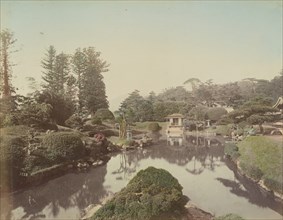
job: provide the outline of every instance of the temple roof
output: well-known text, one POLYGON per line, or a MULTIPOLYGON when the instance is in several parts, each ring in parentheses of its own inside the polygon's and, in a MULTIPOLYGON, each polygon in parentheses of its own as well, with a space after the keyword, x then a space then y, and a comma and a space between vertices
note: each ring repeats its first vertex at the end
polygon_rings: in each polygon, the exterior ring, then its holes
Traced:
POLYGON ((183 115, 178 113, 174 113, 174 114, 169 115, 165 118, 184 118, 184 116, 183 115))

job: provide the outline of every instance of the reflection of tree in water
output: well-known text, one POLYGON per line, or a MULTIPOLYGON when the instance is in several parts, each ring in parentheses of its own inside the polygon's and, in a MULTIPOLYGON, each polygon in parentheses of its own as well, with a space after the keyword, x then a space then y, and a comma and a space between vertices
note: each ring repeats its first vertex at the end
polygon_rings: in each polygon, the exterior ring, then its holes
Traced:
POLYGON ((164 159, 172 164, 176 164, 180 166, 186 166, 189 162, 193 161, 195 167, 191 168, 186 168, 187 171, 193 174, 201 174, 205 168, 206 169, 214 170, 217 165, 217 160, 223 161, 224 155, 224 148, 218 140, 211 140, 211 144, 210 147, 205 147, 205 144, 197 146, 189 142, 191 140, 187 138, 188 142, 185 146, 167 146, 165 141, 161 142, 161 140, 158 145, 143 149, 131 152, 127 152, 120 155, 120 167, 112 173, 115 174, 124 174, 124 179, 126 175, 130 176, 131 174, 136 172, 136 169, 139 165, 140 160, 149 158, 156 159, 164 159), (196 168, 196 164, 198 162, 201 164, 201 168, 196 168))
MULTIPOLYGON (((124 179, 130 176, 136 172, 136 168, 137 168, 139 164, 138 163, 139 159, 138 155, 134 156, 133 154, 128 154, 124 152, 119 155, 120 161, 120 167, 116 170, 111 173, 114 174, 123 174, 124 179)), ((119 177, 115 178, 118 180, 122 180, 119 177)))
MULTIPOLYGON (((44 216, 42 212, 44 208, 48 207, 49 213, 46 213, 56 218, 60 212, 60 208, 67 209, 73 207, 77 207, 82 210, 91 204, 97 204, 101 198, 105 197, 107 193, 103 186, 104 179, 106 174, 106 166, 102 166, 95 169, 91 169, 89 172, 83 173, 70 173, 56 179, 52 180, 45 184, 23 192, 15 195, 14 194, 13 209, 20 207, 24 208, 25 216, 22 218, 33 218, 40 215, 42 219, 44 216)), ((17 215, 14 217, 18 219, 17 215)))
POLYGON ((227 167, 233 171, 234 173, 234 180, 231 180, 223 178, 215 178, 219 181, 225 186, 229 188, 230 188, 230 192, 240 197, 244 197, 245 198, 251 203, 261 207, 267 207, 273 210, 282 215, 283 213, 283 209, 282 202, 276 201, 273 193, 268 192, 261 188, 258 184, 253 182, 249 180, 245 177, 238 174, 237 169, 237 167, 232 162, 227 160, 226 163, 227 167))

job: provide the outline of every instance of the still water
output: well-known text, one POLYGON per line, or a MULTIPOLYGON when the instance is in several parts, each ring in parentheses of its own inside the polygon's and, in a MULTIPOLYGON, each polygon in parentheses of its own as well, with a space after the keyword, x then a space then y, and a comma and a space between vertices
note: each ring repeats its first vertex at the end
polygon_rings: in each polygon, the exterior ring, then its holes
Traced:
POLYGON ((208 211, 217 216, 229 213, 236 213, 247 219, 282 219, 282 205, 274 200, 272 196, 263 192, 254 184, 242 177, 237 175, 233 170, 233 165, 224 159, 223 145, 217 140, 202 143, 196 142, 194 137, 186 137, 186 146, 177 146, 184 143, 177 139, 161 142, 151 147, 130 152, 126 152, 115 155, 104 165, 97 168, 93 168, 85 172, 73 172, 52 180, 46 183, 12 195, 9 197, 2 197, 1 202, 10 204, 10 210, 1 210, 1 219, 79 219, 82 215, 85 208, 92 204, 99 204, 106 197, 110 194, 120 191, 139 170, 152 166, 165 169, 175 176, 183 187, 183 193, 188 196, 193 203, 204 210, 208 211))

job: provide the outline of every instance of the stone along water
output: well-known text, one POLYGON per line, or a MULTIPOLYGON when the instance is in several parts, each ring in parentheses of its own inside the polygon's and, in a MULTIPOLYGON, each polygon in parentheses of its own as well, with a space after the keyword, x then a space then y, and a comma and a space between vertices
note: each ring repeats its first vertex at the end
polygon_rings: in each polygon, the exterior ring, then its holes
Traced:
POLYGON ((223 145, 217 140, 209 140, 210 146, 199 145, 201 143, 191 136, 186 138, 187 146, 175 146, 185 143, 177 139, 172 139, 167 142, 162 142, 146 149, 140 149, 136 151, 121 153, 114 156, 111 159, 106 165, 91 169, 85 172, 79 172, 69 173, 39 186, 14 194, 9 197, 3 197, 1 202, 9 202, 11 210, 2 212, 2 217, 13 219, 79 219, 83 214, 83 210, 92 204, 99 204, 106 197, 110 194, 120 191, 139 170, 152 166, 165 169, 175 176, 183 187, 183 193, 188 196, 195 205, 218 216, 228 213, 236 213, 247 219, 282 219, 282 204, 276 202, 272 196, 267 193, 261 192, 260 188, 255 184, 238 175, 233 169, 233 165, 224 159, 223 145))

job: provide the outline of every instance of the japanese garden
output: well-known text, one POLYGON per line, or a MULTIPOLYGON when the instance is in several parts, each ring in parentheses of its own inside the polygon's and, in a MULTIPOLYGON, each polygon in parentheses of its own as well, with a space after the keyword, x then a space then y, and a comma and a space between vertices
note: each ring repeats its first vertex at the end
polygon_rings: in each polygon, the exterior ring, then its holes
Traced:
MULTIPOLYGON (((34 64, 41 70, 35 78, 31 73, 22 83, 28 90, 24 95, 13 81, 21 74, 16 67, 22 64, 13 62, 21 49, 21 35, 11 29, 1 27, 0 88, 0 167, 1 219, 80 219, 95 220, 158 219, 217 220, 282 219, 283 213, 283 147, 282 143, 283 127, 283 74, 282 67, 275 72, 269 73, 269 79, 248 77, 224 83, 215 82, 213 74, 205 80, 189 73, 178 81, 179 85, 163 86, 161 80, 145 79, 163 87, 162 91, 138 88, 132 90, 120 100, 118 109, 111 108, 111 101, 107 94, 109 86, 105 77, 112 77, 112 65, 98 45, 72 45, 73 50, 64 51, 56 45, 50 45, 41 50, 40 61, 34 64)), ((120 87, 127 87, 131 82, 125 77, 124 84, 115 86, 117 95, 120 87)))

